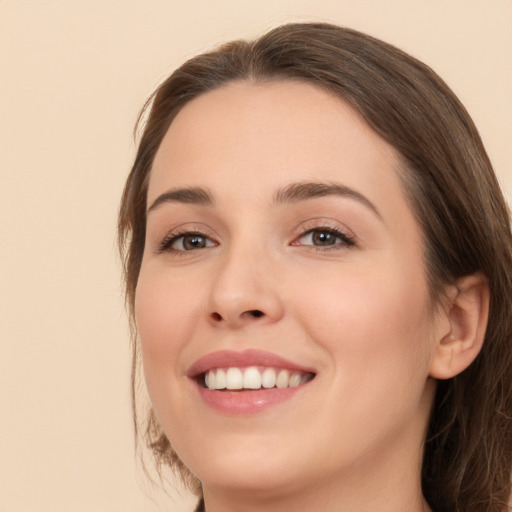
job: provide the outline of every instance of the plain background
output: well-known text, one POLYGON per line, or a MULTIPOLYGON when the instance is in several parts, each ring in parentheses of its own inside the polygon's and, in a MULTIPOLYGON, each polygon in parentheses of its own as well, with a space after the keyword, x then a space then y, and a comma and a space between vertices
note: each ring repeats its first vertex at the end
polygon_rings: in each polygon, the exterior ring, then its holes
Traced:
POLYGON ((0 197, 0 512, 136 512, 192 510, 191 500, 184 497, 166 498, 146 485, 134 458, 129 399, 129 359, 127 325, 123 305, 115 243, 115 225, 120 192, 134 152, 132 129, 140 107, 155 85, 183 60, 224 40, 255 36, 285 21, 325 20, 359 29, 399 46, 432 66, 458 94, 477 124, 508 197, 512 193, 511 121, 512 117, 512 0, 330 0, 215 0, 147 1, 122 0, 0 0, 0 170, 1 174, 0 197))

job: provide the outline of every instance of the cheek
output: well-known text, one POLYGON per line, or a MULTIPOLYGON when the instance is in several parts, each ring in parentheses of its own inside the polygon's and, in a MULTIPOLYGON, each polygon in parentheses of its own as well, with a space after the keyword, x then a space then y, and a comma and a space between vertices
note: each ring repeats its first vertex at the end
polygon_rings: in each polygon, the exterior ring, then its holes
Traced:
POLYGON ((170 279, 163 273, 142 269, 137 286, 135 305, 135 315, 143 362, 145 379, 150 397, 158 413, 160 408, 159 404, 167 401, 166 393, 171 393, 175 387, 171 383, 176 379, 182 379, 186 368, 182 367, 180 355, 193 335, 199 313, 198 289, 184 283, 180 283, 179 279, 170 279))
POLYGON ((331 293, 325 294, 325 285, 318 288, 317 300, 311 305, 303 304, 304 327, 315 342, 327 353, 331 363, 327 376, 331 384, 325 398, 325 416, 320 418, 321 424, 333 424, 334 433, 344 431, 354 445, 339 448, 355 455, 362 443, 383 443, 392 434, 404 435, 408 427, 426 419, 432 398, 428 386, 428 372, 431 346, 430 342, 432 330, 427 289, 422 287, 420 278, 414 287, 410 279, 390 279, 390 274, 373 275, 352 273, 329 287, 331 293))
POLYGON ((385 271, 378 272, 378 268, 353 270, 345 275, 331 273, 329 285, 321 280, 308 284, 311 299, 301 301, 297 317, 303 319, 304 328, 309 331, 311 337, 328 352, 338 373, 336 377, 343 381, 345 386, 354 387, 363 380, 370 385, 397 385, 396 379, 398 375, 402 387, 406 380, 416 381, 418 390, 424 385, 428 372, 432 343, 432 322, 428 289, 423 274, 412 268, 387 266, 385 271))
POLYGON ((142 269, 137 286, 135 302, 135 312, 137 327, 143 351, 147 353, 148 357, 155 353, 161 356, 178 348, 192 328, 197 317, 197 311, 199 302, 198 289, 175 278, 171 279, 164 273, 142 269))

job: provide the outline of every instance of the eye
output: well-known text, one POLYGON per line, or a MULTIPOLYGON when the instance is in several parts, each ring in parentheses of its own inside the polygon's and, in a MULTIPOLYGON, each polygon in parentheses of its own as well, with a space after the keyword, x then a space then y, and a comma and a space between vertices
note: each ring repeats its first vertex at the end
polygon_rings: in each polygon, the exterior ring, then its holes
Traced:
POLYGON ((192 251, 216 246, 218 244, 207 236, 198 232, 187 232, 183 233, 176 233, 167 235, 159 245, 159 252, 169 251, 184 252, 192 251))
POLYGON ((350 247, 355 245, 355 242, 353 238, 337 228, 330 228, 317 228, 311 229, 302 234, 292 245, 311 246, 321 248, 333 248, 343 246, 350 247))

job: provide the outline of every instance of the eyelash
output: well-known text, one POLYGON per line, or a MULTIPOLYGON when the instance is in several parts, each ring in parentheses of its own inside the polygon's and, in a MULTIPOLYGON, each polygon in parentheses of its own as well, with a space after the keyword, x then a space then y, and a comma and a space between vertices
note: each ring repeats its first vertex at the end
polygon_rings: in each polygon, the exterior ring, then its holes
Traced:
MULTIPOLYGON (((325 251, 338 249, 341 247, 350 248, 356 246, 355 237, 349 235, 338 227, 327 225, 322 225, 304 229, 295 240, 297 241, 308 235, 316 233, 327 233, 325 234, 333 235, 341 240, 341 243, 336 243, 332 245, 328 245, 324 246, 311 244, 306 246, 318 251, 325 251)), ((292 245, 301 245, 296 242, 292 242, 292 245)))
MULTIPOLYGON (((191 252, 191 250, 173 249, 172 245, 177 242, 180 238, 184 238, 188 236, 193 236, 200 237, 206 240, 212 241, 209 237, 202 232, 198 230, 191 229, 186 229, 182 231, 178 231, 168 234, 158 245, 157 252, 162 253, 167 251, 171 251, 180 254, 187 252, 191 252)), ((214 242, 215 246, 218 243, 214 242)))
MULTIPOLYGON (((304 245, 318 251, 326 251, 340 248, 340 246, 348 248, 352 247, 356 245, 354 237, 349 235, 339 228, 325 225, 327 226, 317 226, 313 228, 305 229, 299 234, 291 244, 293 246, 298 246, 303 245, 296 242, 308 235, 316 233, 324 233, 340 239, 342 243, 336 243, 332 245, 304 245)), ((182 254, 186 252, 191 252, 194 250, 173 249, 172 245, 182 238, 189 236, 196 236, 205 239, 206 241, 213 242, 213 245, 217 245, 217 242, 213 241, 209 237, 199 230, 193 230, 187 229, 182 231, 178 231, 168 234, 158 245, 157 252, 162 253, 167 251, 171 251, 177 254, 182 254)), ((199 249, 205 248, 201 246, 199 249)))

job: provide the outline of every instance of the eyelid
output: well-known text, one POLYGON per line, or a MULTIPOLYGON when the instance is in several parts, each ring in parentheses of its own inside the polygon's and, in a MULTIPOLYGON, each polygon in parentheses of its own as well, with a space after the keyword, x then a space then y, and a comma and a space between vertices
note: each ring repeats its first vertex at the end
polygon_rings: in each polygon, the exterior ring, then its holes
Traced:
POLYGON ((202 237, 209 241, 213 242, 213 245, 209 245, 206 247, 196 249, 197 251, 219 245, 217 239, 206 226, 192 225, 185 225, 170 230, 162 237, 158 241, 155 251, 158 255, 167 252, 178 254, 195 252, 195 250, 191 250, 173 249, 171 246, 180 239, 188 235, 202 237))
MULTIPOLYGON (((294 229, 295 234, 289 245, 298 247, 300 246, 322 251, 345 248, 355 247, 357 238, 353 232, 332 219, 318 218, 314 218, 302 223, 294 229), (342 241, 329 245, 304 244, 299 241, 308 234, 321 231, 330 232, 342 241)), ((164 236, 159 238, 154 249, 156 254, 161 254, 167 252, 179 255, 186 253, 191 253, 214 247, 219 245, 218 238, 207 225, 191 223, 179 226, 169 230, 164 236), (208 245, 194 249, 176 249, 171 246, 179 240, 179 239, 188 235, 204 237, 207 241, 208 245)))
POLYGON ((291 244, 293 246, 311 247, 317 250, 324 250, 344 248, 349 248, 355 246, 357 238, 353 232, 331 220, 323 219, 312 219, 299 227, 295 236, 291 244), (332 233, 342 240, 342 243, 324 246, 318 245, 302 244, 298 243, 300 239, 313 232, 319 232, 323 231, 332 233))

